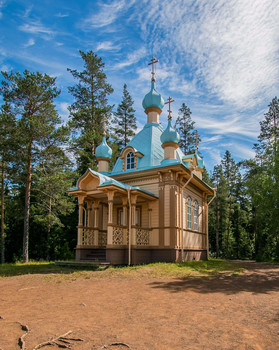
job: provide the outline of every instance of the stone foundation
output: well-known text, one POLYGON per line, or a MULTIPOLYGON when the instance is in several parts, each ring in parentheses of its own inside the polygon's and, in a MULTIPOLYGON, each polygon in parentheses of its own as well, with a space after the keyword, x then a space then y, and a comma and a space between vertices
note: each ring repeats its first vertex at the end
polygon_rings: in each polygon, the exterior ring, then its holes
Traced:
MULTIPOLYGON (((94 249, 90 248, 76 248, 76 261, 87 260, 93 260, 106 261, 114 265, 124 265, 128 264, 128 249, 123 247, 119 248, 94 249)), ((133 265, 150 263, 157 262, 177 262, 181 261, 181 249, 172 249, 166 248, 160 249, 136 248, 132 248, 131 253, 131 264, 133 265)), ((194 260, 207 260, 207 250, 184 250, 183 257, 185 261, 194 260)))

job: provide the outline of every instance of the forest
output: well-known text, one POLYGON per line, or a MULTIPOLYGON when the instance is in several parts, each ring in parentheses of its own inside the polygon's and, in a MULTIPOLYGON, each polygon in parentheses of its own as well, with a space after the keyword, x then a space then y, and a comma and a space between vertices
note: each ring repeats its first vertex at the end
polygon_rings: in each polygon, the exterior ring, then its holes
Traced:
MULTIPOLYGON (((87 168, 97 169, 95 149, 100 143, 105 129, 107 134, 107 141, 113 150, 111 166, 136 131, 136 120, 132 97, 124 83, 122 100, 117 107, 108 104, 108 96, 113 93, 113 88, 107 81, 104 61, 93 52, 79 52, 83 65, 83 71, 68 69, 77 84, 68 87, 68 92, 73 96, 73 102, 69 108, 69 119, 67 123, 62 121, 56 110, 55 100, 61 92, 56 85, 56 78, 37 72, 1 72, 0 93, 2 103, 0 107, 0 131, 1 135, 0 154, 1 205, 0 209, 1 223, 1 263, 34 260, 61 260, 74 258, 74 250, 76 243, 77 205, 74 198, 66 193, 87 168)), ((236 259, 255 259, 259 261, 279 261, 279 102, 277 97, 271 98, 267 113, 263 114, 257 142, 254 146, 256 155, 254 159, 249 159, 239 162, 234 160, 229 150, 226 151, 220 164, 216 164, 212 173, 205 171, 203 179, 211 186, 217 188, 216 197, 209 208, 209 233, 210 253, 212 257, 236 259)), ((194 125, 189 107, 184 102, 179 110, 175 126, 181 137, 180 146, 185 154, 191 153, 202 140, 194 125)))

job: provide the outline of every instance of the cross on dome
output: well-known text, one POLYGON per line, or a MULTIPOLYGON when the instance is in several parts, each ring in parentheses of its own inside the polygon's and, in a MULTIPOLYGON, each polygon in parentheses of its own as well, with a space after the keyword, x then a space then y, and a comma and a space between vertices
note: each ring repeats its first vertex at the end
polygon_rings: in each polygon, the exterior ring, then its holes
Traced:
POLYGON ((152 65, 152 73, 151 71, 152 77, 152 81, 153 81, 157 80, 155 78, 155 63, 159 62, 159 60, 158 60, 153 56, 150 63, 148 63, 148 65, 152 65))
POLYGON ((176 101, 174 100, 170 97, 166 100, 168 101, 164 103, 169 105, 168 113, 169 111, 168 119, 171 119, 172 118, 171 113, 172 112, 170 106, 172 105, 170 104, 176 101))
POLYGON ((196 129, 195 136, 195 140, 196 150, 198 150, 199 140, 199 135, 197 130, 196 129))

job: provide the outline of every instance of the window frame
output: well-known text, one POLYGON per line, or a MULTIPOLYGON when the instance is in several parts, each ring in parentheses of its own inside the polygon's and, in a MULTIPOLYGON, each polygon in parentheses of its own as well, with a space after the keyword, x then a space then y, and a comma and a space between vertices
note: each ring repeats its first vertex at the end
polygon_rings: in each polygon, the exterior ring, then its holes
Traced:
POLYGON ((195 200, 194 203, 194 230, 197 231, 199 230, 199 205, 197 200, 195 200))
POLYGON ((188 197, 187 200, 187 229, 191 229, 192 231, 192 201, 191 197, 188 197))
POLYGON ((136 162, 134 152, 130 151, 129 151, 126 156, 126 170, 132 170, 136 168, 136 162))

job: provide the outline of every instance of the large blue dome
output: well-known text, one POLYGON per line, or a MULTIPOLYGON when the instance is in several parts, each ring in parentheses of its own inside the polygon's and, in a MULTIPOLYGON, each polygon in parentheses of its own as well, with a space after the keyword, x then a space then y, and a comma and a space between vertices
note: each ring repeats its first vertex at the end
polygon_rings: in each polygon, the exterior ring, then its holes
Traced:
POLYGON ((106 140, 106 136, 103 136, 102 143, 96 148, 95 153, 96 157, 99 158, 99 157, 110 158, 112 157, 112 150, 107 144, 106 140))
POLYGON ((172 127, 171 123, 171 119, 168 120, 168 125, 166 129, 162 134, 160 138, 162 143, 172 142, 177 143, 180 141, 180 137, 176 130, 172 127))
POLYGON ((156 90, 155 85, 155 81, 152 80, 151 83, 151 88, 150 92, 146 94, 143 100, 142 105, 144 109, 146 109, 150 107, 156 107, 161 109, 162 110, 164 106, 164 101, 161 95, 156 90))

